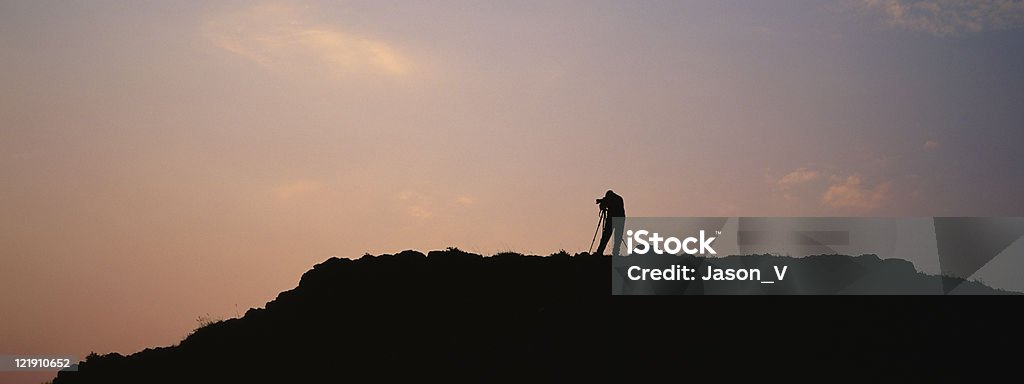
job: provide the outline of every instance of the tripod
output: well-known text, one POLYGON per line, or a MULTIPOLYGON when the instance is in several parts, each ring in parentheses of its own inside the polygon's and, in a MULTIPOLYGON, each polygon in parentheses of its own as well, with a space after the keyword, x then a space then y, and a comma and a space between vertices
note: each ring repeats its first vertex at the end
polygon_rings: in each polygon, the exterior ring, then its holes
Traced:
POLYGON ((591 243, 590 248, 588 248, 588 253, 589 255, 592 251, 594 243, 596 240, 597 233, 600 231, 602 224, 606 219, 607 212, 605 209, 601 209, 599 215, 599 220, 597 224, 597 228, 591 243))

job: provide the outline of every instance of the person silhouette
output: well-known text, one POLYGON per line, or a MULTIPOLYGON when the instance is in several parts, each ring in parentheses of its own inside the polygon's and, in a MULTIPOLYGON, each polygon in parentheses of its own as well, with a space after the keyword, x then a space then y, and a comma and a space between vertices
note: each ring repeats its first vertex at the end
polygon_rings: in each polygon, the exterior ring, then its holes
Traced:
POLYGON ((625 213, 623 198, 609 189, 603 198, 596 199, 596 203, 600 205, 600 209, 605 212, 604 227, 602 233, 600 244, 595 252, 596 255, 602 255, 610 238, 612 237, 614 231, 613 255, 620 256, 620 248, 623 236, 625 220, 625 213), (621 218, 616 221, 615 218, 621 218))

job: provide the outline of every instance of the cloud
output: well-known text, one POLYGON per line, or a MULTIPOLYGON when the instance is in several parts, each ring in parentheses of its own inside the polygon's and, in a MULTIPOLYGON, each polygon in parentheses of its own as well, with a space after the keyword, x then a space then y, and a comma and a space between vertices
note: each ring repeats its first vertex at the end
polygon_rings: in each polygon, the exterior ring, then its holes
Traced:
POLYGON ((203 34, 210 43, 217 47, 257 63, 269 69, 291 72, 303 72, 311 69, 320 71, 337 78, 368 74, 392 76, 407 75, 411 70, 410 60, 385 42, 342 31, 332 26, 311 21, 306 8, 288 4, 266 3, 237 11, 220 14, 209 17, 203 27, 203 34))
POLYGON ((795 170, 784 176, 775 183, 781 187, 786 187, 804 183, 816 180, 819 176, 819 172, 805 168, 800 168, 795 170))
POLYGON ((432 217, 433 213, 427 208, 422 206, 408 206, 407 209, 407 213, 412 217, 419 218, 423 219, 432 217))
POLYGON ((938 141, 934 140, 929 140, 925 141, 924 146, 927 149, 932 150, 937 149, 940 145, 938 141))
POLYGON ((810 194, 817 194, 816 190, 820 185, 820 183, 812 183, 820 178, 820 171, 804 167, 800 167, 786 174, 779 178, 773 175, 768 175, 766 181, 770 184, 774 186, 773 192, 781 195, 782 198, 789 201, 798 201, 810 194))
POLYGON ((285 183, 277 186, 273 188, 273 193, 278 199, 285 200, 291 200, 301 196, 316 192, 322 189, 322 185, 317 182, 304 180, 285 183))
POLYGON ((990 30, 1000 30, 1018 28, 1024 26, 1024 2, 1017 0, 863 0, 862 5, 867 9, 881 13, 887 24, 894 27, 923 32, 938 36, 953 36, 990 30))
POLYGON ((411 217, 422 219, 450 216, 476 204, 476 199, 469 195, 445 196, 439 197, 435 195, 426 194, 410 190, 406 190, 394 196, 399 202, 399 206, 405 209, 407 215, 411 217))
POLYGON ((834 176, 828 188, 821 197, 821 204, 835 208, 845 208, 859 210, 867 210, 879 208, 885 204, 890 196, 892 186, 891 182, 884 182, 871 186, 866 185, 859 176, 850 176, 843 178, 834 176))
POLYGON ((401 201, 408 215, 415 218, 424 219, 434 216, 433 199, 429 196, 413 191, 405 191, 397 194, 397 199, 401 201))

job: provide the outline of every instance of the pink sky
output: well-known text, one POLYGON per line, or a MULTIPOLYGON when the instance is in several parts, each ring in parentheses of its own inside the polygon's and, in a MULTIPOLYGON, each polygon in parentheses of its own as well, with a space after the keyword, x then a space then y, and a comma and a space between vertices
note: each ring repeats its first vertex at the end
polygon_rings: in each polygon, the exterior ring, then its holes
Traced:
POLYGON ((544 254, 585 251, 598 215, 592 200, 611 188, 624 197, 628 214, 636 216, 848 216, 1021 215, 1023 118, 1022 6, 972 0, 953 8, 893 0, 828 4, 567 2, 485 3, 290 2, 193 4, 6 2, 0 6, 0 112, 3 122, 0 138, 0 354, 129 352, 179 342, 203 317, 233 318, 295 286, 302 273, 328 257, 456 247, 487 254, 504 251, 544 254))

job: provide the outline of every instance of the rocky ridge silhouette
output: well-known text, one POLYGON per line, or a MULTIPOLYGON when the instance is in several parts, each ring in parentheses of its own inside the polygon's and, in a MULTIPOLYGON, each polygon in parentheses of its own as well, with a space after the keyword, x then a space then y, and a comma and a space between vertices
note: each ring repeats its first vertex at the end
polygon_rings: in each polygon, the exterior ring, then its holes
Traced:
MULTIPOLYGON (((225 320, 202 327, 175 346, 148 349, 126 356, 116 353, 92 355, 79 364, 79 372, 60 372, 53 383, 212 383, 344 381, 348 379, 385 380, 404 378, 486 381, 498 379, 573 380, 603 372, 645 366, 670 368, 677 364, 727 356, 780 342, 805 344, 786 355, 790 358, 821 359, 821 350, 838 349, 838 353, 871 349, 871 364, 888 369, 886 357, 901 350, 893 345, 932 348, 932 335, 943 331, 943 347, 959 332, 973 332, 996 325, 950 303, 925 300, 814 300, 794 298, 720 298, 623 297, 610 295, 611 257, 560 253, 542 257, 506 253, 485 257, 451 248, 424 254, 414 251, 355 259, 330 258, 304 274, 296 288, 281 293, 263 308, 250 309, 240 318, 225 320)), ((790 265, 822 265, 822 271, 839 270, 828 265, 852 264, 864 270, 881 269, 905 279, 941 278, 917 273, 912 266, 871 256, 830 255, 786 260, 790 265)), ((927 353, 914 355, 912 362, 930 363, 927 353)), ((736 260, 772 257, 762 256, 733 256, 736 260)), ((685 262, 701 262, 688 257, 676 257, 685 262)))

